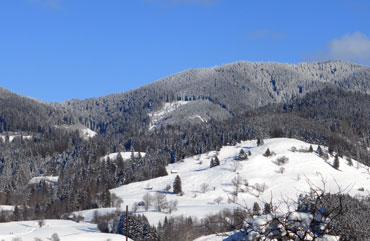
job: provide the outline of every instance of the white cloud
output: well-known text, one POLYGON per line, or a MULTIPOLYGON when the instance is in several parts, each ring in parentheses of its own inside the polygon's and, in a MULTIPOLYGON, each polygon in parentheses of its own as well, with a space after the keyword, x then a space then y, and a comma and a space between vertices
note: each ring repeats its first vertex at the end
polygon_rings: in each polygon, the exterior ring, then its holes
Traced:
POLYGON ((341 60, 360 63, 363 64, 370 64, 370 38, 364 34, 360 32, 356 32, 351 34, 347 34, 339 38, 334 39, 328 42, 326 46, 323 50, 317 52, 308 59, 312 61, 333 60, 341 60))
POLYGON ((365 61, 370 60, 370 40, 364 33, 356 32, 358 33, 349 34, 342 37, 338 39, 331 40, 328 44, 329 55, 336 59, 347 60, 354 60, 365 61))

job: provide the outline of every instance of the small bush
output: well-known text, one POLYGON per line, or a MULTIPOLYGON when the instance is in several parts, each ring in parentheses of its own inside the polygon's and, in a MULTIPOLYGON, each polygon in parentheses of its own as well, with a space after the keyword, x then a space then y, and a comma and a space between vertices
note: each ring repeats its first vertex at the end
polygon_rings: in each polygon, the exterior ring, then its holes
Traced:
POLYGON ((278 158, 277 159, 275 163, 279 166, 286 165, 284 164, 288 163, 289 158, 285 157, 287 156, 283 156, 278 158))
POLYGON ((57 233, 53 233, 55 234, 52 234, 51 240, 54 241, 60 241, 60 239, 57 233))

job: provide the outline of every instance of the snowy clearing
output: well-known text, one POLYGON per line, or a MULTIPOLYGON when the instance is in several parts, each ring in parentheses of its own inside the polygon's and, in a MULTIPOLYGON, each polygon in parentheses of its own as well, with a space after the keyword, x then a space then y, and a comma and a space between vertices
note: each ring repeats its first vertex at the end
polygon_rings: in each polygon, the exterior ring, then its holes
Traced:
POLYGON ((53 185, 57 183, 58 182, 58 178, 60 177, 56 176, 40 176, 38 177, 34 177, 30 180, 28 184, 37 184, 42 181, 47 182, 45 183, 53 184, 53 185))
MULTIPOLYGON (((136 158, 143 157, 145 157, 146 153, 144 152, 120 152, 121 155, 123 160, 127 160, 131 159, 132 155, 136 158)), ((118 152, 114 152, 116 153, 111 153, 101 158, 101 161, 106 161, 108 158, 108 156, 110 160, 116 160, 118 155, 118 152)))
POLYGON ((174 111, 179 108, 179 107, 188 103, 188 101, 174 101, 176 102, 166 103, 165 103, 163 107, 159 110, 149 114, 151 118, 151 123, 149 129, 150 130, 158 126, 165 117, 168 114, 174 111))
POLYGON ((30 135, 23 135, 19 133, 13 133, 15 134, 5 135, 0 135, 0 139, 5 142, 6 141, 13 142, 14 139, 18 137, 22 137, 23 140, 31 140, 33 137, 30 135))
POLYGON ((98 134, 94 131, 81 124, 75 124, 73 125, 65 125, 57 126, 55 127, 63 128, 67 130, 74 131, 79 131, 80 137, 86 140, 87 140, 97 135, 98 134))
MULTIPOLYGON (((345 158, 339 158, 340 165, 338 170, 333 167, 334 157, 329 155, 328 161, 322 158, 315 152, 307 152, 310 144, 295 139, 277 138, 275 139, 266 139, 264 145, 258 147, 255 140, 245 141, 235 146, 225 146, 217 153, 213 151, 185 159, 181 162, 169 165, 167 169, 169 175, 141 182, 133 183, 110 190, 124 200, 124 204, 131 208, 135 202, 140 202, 145 193, 149 193, 153 195, 158 192, 165 193, 168 201, 178 200, 178 210, 170 214, 166 212, 158 212, 152 207, 146 212, 141 206, 136 213, 145 214, 151 224, 156 225, 166 216, 173 215, 181 215, 202 218, 212 213, 216 213, 226 208, 234 208, 238 205, 229 201, 235 189, 232 180, 236 178, 240 179, 239 193, 235 202, 244 206, 251 207, 254 202, 269 201, 272 196, 274 204, 279 205, 286 199, 296 201, 300 193, 310 191, 308 182, 321 188, 324 180, 326 192, 338 192, 338 184, 344 192, 348 192, 351 196, 368 194, 370 185, 370 175, 367 167, 353 160, 351 166, 345 158), (172 194, 172 185, 177 174, 181 177, 183 196, 172 194), (252 156, 248 156, 248 160, 240 161, 234 161, 242 148, 247 154, 250 150, 252 156), (210 169, 210 159, 216 155, 220 161, 220 165, 210 169), (268 147, 273 154, 270 158, 263 155, 268 147), (167 185, 171 185, 171 189, 168 193, 165 189, 167 185), (285 164, 278 164, 282 157, 285 164), (175 170, 178 172, 171 175, 171 170, 175 170)), ((318 145, 312 145, 315 151, 318 145)), ((322 147, 325 153, 328 150, 322 147)), ((284 207, 279 207, 284 211, 284 207)))
POLYGON ((24 221, 16 222, 0 223, 0 240, 11 241, 15 238, 20 238, 24 241, 30 241, 36 238, 40 238, 43 240, 51 240, 52 235, 56 233, 62 241, 104 241, 108 239, 112 241, 122 241, 126 240, 126 237, 121 235, 101 233, 94 224, 82 223, 84 222, 77 223, 72 221, 66 220, 44 220, 44 225, 40 228, 38 221, 24 221))

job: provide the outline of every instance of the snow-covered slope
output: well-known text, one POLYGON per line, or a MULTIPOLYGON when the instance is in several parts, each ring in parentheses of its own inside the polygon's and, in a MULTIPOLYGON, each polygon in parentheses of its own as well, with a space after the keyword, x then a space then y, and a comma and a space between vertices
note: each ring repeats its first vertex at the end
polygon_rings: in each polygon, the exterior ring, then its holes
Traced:
POLYGON ((42 181, 44 181, 50 184, 56 184, 58 182, 58 178, 60 177, 56 176, 40 176, 38 177, 33 177, 29 182, 29 184, 37 184, 42 181))
POLYGON ((0 205, 0 211, 14 211, 15 206, 11 205, 0 205))
POLYGON ((62 128, 63 128, 67 130, 74 131, 78 130, 81 137, 82 138, 86 140, 91 138, 97 135, 98 134, 94 131, 90 129, 83 125, 79 124, 76 124, 72 125, 66 125, 56 126, 62 128))
POLYGON ((44 226, 40 227, 37 221, 26 221, 16 222, 0 223, 0 240, 9 241, 15 240, 15 238, 20 238, 24 241, 32 241, 36 239, 34 238, 39 238, 43 240, 51 240, 52 235, 56 233, 61 241, 103 241, 107 240, 116 241, 122 241, 126 240, 126 237, 121 235, 101 233, 94 224, 82 223, 84 222, 77 223, 72 221, 62 220, 44 220, 44 226))
MULTIPOLYGON (((140 157, 145 157, 146 153, 144 152, 120 152, 121 156, 123 160, 128 160, 130 159, 132 155, 136 158, 140 157)), ((108 156, 110 160, 114 160, 117 159, 118 152, 114 152, 116 153, 111 153, 102 157, 101 160, 107 161, 108 156)))
POLYGON ((149 130, 150 129, 152 129, 159 125, 166 117, 166 115, 167 115, 172 112, 179 108, 179 107, 188 103, 187 101, 174 101, 176 102, 166 103, 165 103, 163 107, 159 110, 149 114, 151 118, 151 122, 149 130))
MULTIPOLYGON (((297 200, 299 193, 309 191, 308 182, 321 187, 323 179, 326 184, 325 188, 329 192, 337 192, 339 186, 345 191, 352 195, 365 195, 369 192, 370 182, 370 175, 369 168, 351 159, 353 165, 349 165, 347 159, 339 158, 340 165, 338 170, 333 167, 334 157, 329 155, 329 160, 324 160, 316 152, 298 151, 309 149, 310 144, 294 139, 279 138, 265 140, 265 145, 257 146, 255 141, 246 141, 234 146, 225 146, 217 153, 215 151, 185 159, 181 162, 169 165, 167 169, 169 174, 173 169, 178 173, 146 181, 129 184, 110 190, 124 200, 124 205, 132 206, 136 202, 141 201, 144 194, 149 193, 153 195, 157 192, 166 193, 167 200, 178 200, 178 210, 170 215, 178 215, 193 216, 201 218, 211 213, 215 213, 225 208, 232 208, 237 205, 227 200, 234 198, 232 194, 235 190, 232 180, 239 177, 241 181, 239 188, 240 193, 235 201, 240 204, 250 207, 256 202, 263 200, 269 201, 272 195, 274 204, 279 204, 283 198, 297 200), (181 177, 183 194, 182 196, 171 194, 164 191, 167 185, 172 185, 177 174, 181 177), (244 161, 234 161, 242 148, 246 152, 251 151, 251 155, 244 161), (213 156, 217 156, 220 161, 220 165, 212 168, 208 167, 213 156), (284 157, 288 160, 282 165, 277 165, 277 159, 284 157), (263 155, 268 147, 273 154, 270 158, 263 155), (208 183, 209 187, 202 191, 202 185, 206 187, 208 183), (215 201, 219 198, 220 202, 215 201)), ((153 207, 147 212, 139 208, 138 212, 146 215, 151 223, 155 225, 169 213, 163 212, 156 212, 153 207)), ((316 145, 312 145, 314 150, 318 149, 316 145)), ((328 151, 323 147, 324 152, 328 151)))

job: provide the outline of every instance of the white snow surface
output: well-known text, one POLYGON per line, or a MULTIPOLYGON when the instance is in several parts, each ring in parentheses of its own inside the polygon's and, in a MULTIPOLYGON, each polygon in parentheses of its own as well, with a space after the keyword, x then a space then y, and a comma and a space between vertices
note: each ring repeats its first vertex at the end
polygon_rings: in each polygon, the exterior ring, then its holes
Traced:
POLYGON ((97 135, 98 134, 94 131, 86 127, 80 130, 80 135, 81 133, 82 138, 86 139, 86 140, 91 138, 97 135))
POLYGON ((87 140, 97 135, 97 133, 96 132, 81 124, 76 124, 72 125, 67 125, 55 126, 57 127, 64 128, 68 130, 74 131, 78 130, 81 138, 87 140))
POLYGON ((37 177, 33 177, 29 182, 29 184, 37 184, 42 181, 44 181, 50 184, 56 184, 58 182, 58 178, 60 177, 56 176, 39 176, 37 177))
MULTIPOLYGON (((22 136, 22 134, 14 133, 16 134, 9 135, 9 142, 13 142, 13 140, 17 137, 22 137, 23 140, 29 140, 33 138, 31 137, 33 136, 29 135, 22 136)), ((0 135, 0 138, 5 142, 7 140, 7 136, 5 135, 0 135)))
POLYGON ((150 113, 149 114, 151 118, 151 123, 149 128, 150 130, 154 128, 159 125, 166 115, 174 111, 179 108, 179 107, 188 103, 190 103, 187 101, 176 101, 169 103, 165 103, 163 107, 160 110, 150 113))
POLYGON ((195 241, 234 241, 243 240, 244 236, 244 233, 240 232, 234 232, 236 233, 231 232, 227 232, 227 233, 214 234, 200 237, 194 240, 195 241))
POLYGON ((126 237, 121 235, 113 234, 100 233, 95 224, 91 224, 82 222, 78 223, 68 220, 44 220, 45 223, 43 227, 39 227, 38 221, 24 221, 16 222, 0 223, 0 240, 11 241, 15 238, 20 238, 24 241, 32 241, 36 238, 40 238, 43 240, 51 240, 51 236, 55 233, 57 233, 61 241, 104 241, 108 239, 112 241, 122 241, 126 240, 126 237))
MULTIPOLYGON (((104 160, 105 162, 108 158, 111 160, 116 160, 118 155, 118 152, 114 152, 116 153, 111 153, 102 157, 101 160, 102 161, 104 160)), ((132 156, 132 152, 120 152, 121 155, 123 160, 129 160, 131 157, 132 156)), ((139 152, 133 152, 134 157, 137 158, 141 155, 141 157, 145 157, 146 153, 141 151, 139 156, 139 152)))
MULTIPOLYGON (((245 141, 235 146, 224 146, 218 153, 214 151, 184 159, 183 161, 167 166, 168 176, 161 177, 141 182, 133 183, 109 190, 123 199, 125 205, 132 207, 135 202, 141 201, 143 196, 148 192, 153 195, 157 192, 166 193, 167 201, 178 199, 178 210, 170 214, 163 212, 158 212, 152 207, 147 213, 140 207, 137 212, 146 215, 151 224, 156 225, 167 216, 174 216, 181 215, 202 218, 212 213, 216 213, 226 208, 235 208, 236 204, 227 202, 234 189, 232 182, 233 178, 240 177, 243 181, 240 187, 244 192, 239 193, 236 203, 252 208, 253 202, 270 201, 271 194, 275 205, 281 204, 283 199, 297 201, 299 193, 310 191, 309 182, 322 188, 322 180, 326 183, 325 188, 327 192, 338 192, 338 185, 346 192, 353 196, 358 195, 366 196, 370 188, 370 168, 352 160, 353 166, 348 165, 345 157, 339 158, 340 162, 339 171, 332 167, 334 156, 330 156, 328 160, 321 159, 316 152, 311 153, 307 152, 291 151, 291 147, 308 150, 310 144, 295 139, 281 138, 263 140, 265 145, 257 146, 255 141, 245 141), (181 176, 183 196, 176 195, 165 191, 165 187, 173 184, 176 175, 181 176), (242 148, 246 152, 251 151, 252 155, 248 156, 248 160, 237 162, 233 161, 242 148), (217 155, 221 165, 211 168, 209 167, 211 158, 217 155), (288 158, 288 162, 280 167, 276 163, 277 158, 284 156, 288 158), (203 183, 209 184, 209 190, 204 193, 200 192, 203 183), (267 148, 275 154, 270 157, 263 156, 267 148), (214 200, 219 197, 224 198, 218 205, 214 200), (239 168, 234 172, 235 163, 239 164, 239 168), (175 170, 179 173, 171 174, 171 170, 175 170), (359 188, 364 188, 364 191, 359 191, 359 188), (281 167, 285 168, 281 174, 281 167), (263 188, 263 192, 256 191, 263 188), (248 186, 243 184, 247 182, 248 186)), ((315 151, 318 145, 312 145, 315 151)), ((281 206, 283 212, 287 211, 281 206)), ((327 148, 321 147, 326 152, 327 148)))
POLYGON ((73 215, 78 216, 80 216, 84 218, 83 221, 87 222, 91 222, 93 220, 95 212, 96 212, 98 216, 103 216, 107 214, 113 213, 117 211, 121 211, 122 212, 126 210, 114 208, 98 208, 96 209, 92 209, 80 211, 73 212, 70 216, 72 218, 73 215))
POLYGON ((0 205, 0 211, 14 211, 15 206, 9 205, 0 205))

